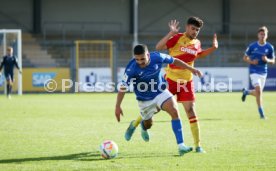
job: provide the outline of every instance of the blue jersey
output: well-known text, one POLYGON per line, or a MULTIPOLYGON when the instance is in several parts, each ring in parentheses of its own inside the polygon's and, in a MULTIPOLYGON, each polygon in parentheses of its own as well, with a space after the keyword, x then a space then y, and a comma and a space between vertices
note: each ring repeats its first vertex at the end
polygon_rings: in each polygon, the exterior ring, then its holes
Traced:
POLYGON ((4 73, 7 74, 13 74, 13 71, 14 67, 18 67, 16 68, 19 69, 18 63, 16 57, 14 56, 4 56, 0 65, 0 69, 1 71, 3 66, 4 68, 4 73))
POLYGON ((163 91, 166 87, 163 76, 161 73, 162 65, 165 64, 169 64, 173 63, 174 59, 174 58, 166 54, 155 52, 151 52, 150 55, 149 63, 146 67, 142 68, 136 63, 135 59, 132 59, 128 64, 125 70, 124 77, 122 83, 123 85, 128 87, 131 83, 133 84, 135 95, 136 93, 136 99, 140 101, 144 101, 151 100, 153 99, 163 91))
POLYGON ((262 60, 262 56, 266 56, 271 59, 275 58, 274 49, 274 48, 271 44, 267 42, 266 44, 262 45, 261 45, 257 42, 253 42, 253 43, 249 45, 245 53, 245 55, 250 57, 251 60, 258 60, 258 64, 256 65, 250 65, 249 68, 249 72, 252 73, 250 74, 255 73, 263 75, 266 75, 267 73, 267 63, 262 60))

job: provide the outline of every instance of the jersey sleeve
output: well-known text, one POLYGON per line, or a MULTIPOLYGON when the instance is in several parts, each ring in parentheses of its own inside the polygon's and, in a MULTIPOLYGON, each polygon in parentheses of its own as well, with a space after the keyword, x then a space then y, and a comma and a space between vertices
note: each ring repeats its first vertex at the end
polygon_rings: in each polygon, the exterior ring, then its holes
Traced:
POLYGON ((246 50, 245 53, 246 56, 250 56, 252 53, 252 45, 249 45, 246 50))
POLYGON ((168 64, 172 64, 174 62, 174 58, 171 56, 167 54, 161 53, 159 53, 159 55, 161 58, 162 63, 168 64))
POLYGON ((271 59, 275 58, 275 53, 274 48, 271 44, 271 48, 269 54, 266 56, 271 59))
POLYGON ((120 85, 121 88, 125 88, 129 87, 130 84, 133 77, 133 69, 131 69, 129 65, 126 67, 121 83, 120 84, 120 85))
POLYGON ((175 46, 175 45, 179 39, 181 35, 179 34, 177 34, 175 35, 169 39, 166 43, 166 45, 168 49, 174 46, 175 46))
POLYGON ((15 56, 14 59, 14 63, 17 68, 18 69, 19 69, 18 60, 15 56))
POLYGON ((121 82, 121 86, 128 87, 130 84, 130 78, 131 78, 126 71, 123 76, 123 78, 121 82))
POLYGON ((201 42, 199 40, 198 43, 196 45, 197 53, 198 55, 202 53, 203 51, 203 49, 201 47, 201 42))

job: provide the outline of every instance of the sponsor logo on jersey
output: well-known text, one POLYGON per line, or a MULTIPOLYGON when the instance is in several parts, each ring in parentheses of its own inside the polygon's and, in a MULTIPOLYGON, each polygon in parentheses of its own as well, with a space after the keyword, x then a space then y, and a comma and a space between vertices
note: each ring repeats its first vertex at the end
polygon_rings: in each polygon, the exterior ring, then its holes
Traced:
POLYGON ((190 49, 186 47, 180 47, 180 51, 188 53, 194 55, 196 55, 197 51, 192 49, 190 49))

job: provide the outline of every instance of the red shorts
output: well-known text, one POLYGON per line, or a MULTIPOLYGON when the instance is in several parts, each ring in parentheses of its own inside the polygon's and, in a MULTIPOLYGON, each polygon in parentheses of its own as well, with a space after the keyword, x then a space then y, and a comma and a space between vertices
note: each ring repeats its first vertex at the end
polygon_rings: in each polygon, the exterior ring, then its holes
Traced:
POLYGON ((177 96, 177 101, 179 102, 190 101, 194 101, 195 99, 194 85, 193 80, 190 81, 186 83, 178 83, 168 78, 166 78, 166 79, 168 83, 168 88, 169 90, 172 94, 177 96))

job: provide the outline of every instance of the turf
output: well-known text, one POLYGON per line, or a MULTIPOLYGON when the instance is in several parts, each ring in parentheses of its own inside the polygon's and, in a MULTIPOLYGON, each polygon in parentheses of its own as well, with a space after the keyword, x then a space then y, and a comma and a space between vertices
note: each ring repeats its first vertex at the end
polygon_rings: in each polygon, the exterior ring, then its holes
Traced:
MULTIPOLYGON (((0 170, 24 170, 28 171, 33 170, 37 171, 42 170, 251 170, 276 170, 276 107, 275 103, 276 93, 272 92, 264 92, 264 107, 269 120, 260 120, 254 98, 249 97, 245 103, 240 102, 240 93, 197 93, 197 110, 200 120, 203 147, 208 152, 204 154, 197 154, 193 152, 179 158, 175 139, 171 127, 170 118, 168 114, 161 112, 154 117, 154 124, 151 130, 151 142, 145 143, 140 136, 140 128, 136 130, 132 140, 127 143, 124 139, 124 133, 130 122, 138 116, 138 106, 133 94, 127 94, 122 105, 125 115, 120 123, 116 122, 114 112, 116 94, 51 94, 14 96, 9 101, 3 94, 0 98, 0 170), (119 156, 111 160, 102 159, 98 150, 99 145, 106 139, 114 140, 119 145, 119 156)), ((187 119, 181 106, 179 106, 184 127, 185 143, 192 146, 193 142, 187 119)))

